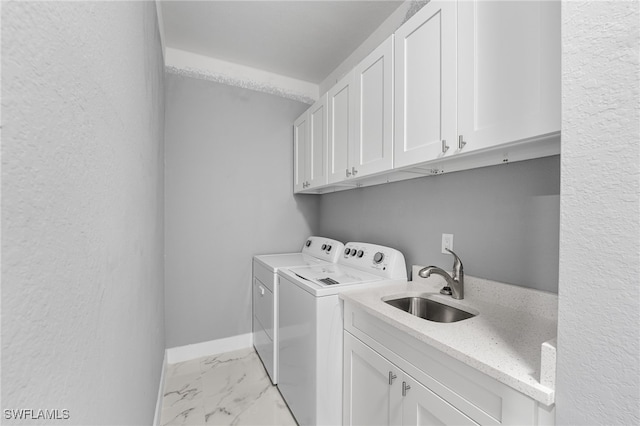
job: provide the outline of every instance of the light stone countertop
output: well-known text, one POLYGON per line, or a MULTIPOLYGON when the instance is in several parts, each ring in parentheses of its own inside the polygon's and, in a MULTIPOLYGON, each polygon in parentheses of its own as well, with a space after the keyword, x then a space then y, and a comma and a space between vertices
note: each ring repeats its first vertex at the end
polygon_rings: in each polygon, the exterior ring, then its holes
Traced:
POLYGON ((555 402, 555 374, 555 340, 557 333, 557 295, 549 293, 483 279, 465 276, 465 299, 457 300, 438 294, 445 281, 440 276, 433 276, 427 279, 419 278, 417 272, 421 266, 414 266, 413 281, 388 281, 388 285, 375 286, 362 290, 353 290, 342 293, 340 298, 423 342, 509 386, 547 406, 555 402), (453 323, 438 323, 419 318, 384 303, 382 299, 393 295, 404 296, 409 294, 432 293, 435 300, 478 314, 473 318, 453 323), (545 356, 541 358, 541 352, 546 341, 545 356))

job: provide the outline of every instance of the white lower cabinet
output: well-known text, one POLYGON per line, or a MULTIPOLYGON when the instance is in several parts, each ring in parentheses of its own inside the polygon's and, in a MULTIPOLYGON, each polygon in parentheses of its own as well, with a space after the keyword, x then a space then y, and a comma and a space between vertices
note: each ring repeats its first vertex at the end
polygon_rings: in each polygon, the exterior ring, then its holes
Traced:
POLYGON ((402 401, 397 397, 398 387, 398 375, 400 371, 397 367, 361 342, 346 331, 344 337, 344 393, 343 425, 383 425, 398 424, 401 417, 401 410, 398 403, 402 401))
POLYGON ((555 405, 548 407, 487 375, 400 331, 389 324, 353 306, 345 300, 344 309, 343 407, 343 425, 521 425, 552 426, 555 422, 555 405))
POLYGON ((404 376, 402 385, 405 390, 402 405, 402 424, 405 425, 429 426, 434 425, 478 425, 476 423, 463 414, 453 406, 449 404, 427 388, 410 376, 404 376))
POLYGON ((345 398, 344 425, 444 425, 477 424, 412 377, 347 332, 344 333, 345 363, 344 367, 345 387, 345 398))

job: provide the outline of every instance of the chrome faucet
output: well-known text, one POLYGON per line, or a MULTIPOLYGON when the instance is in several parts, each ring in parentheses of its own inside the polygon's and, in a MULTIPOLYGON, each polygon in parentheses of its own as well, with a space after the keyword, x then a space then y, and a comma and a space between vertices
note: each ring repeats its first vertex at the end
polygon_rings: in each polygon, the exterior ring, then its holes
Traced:
POLYGON ((450 295, 455 299, 464 299, 464 275, 462 262, 458 256, 452 251, 447 248, 445 249, 454 256, 453 270, 451 276, 447 272, 440 268, 435 266, 429 266, 422 269, 418 272, 418 275, 423 278, 427 278, 432 274, 436 274, 441 276, 446 280, 447 284, 440 292, 441 294, 450 295))

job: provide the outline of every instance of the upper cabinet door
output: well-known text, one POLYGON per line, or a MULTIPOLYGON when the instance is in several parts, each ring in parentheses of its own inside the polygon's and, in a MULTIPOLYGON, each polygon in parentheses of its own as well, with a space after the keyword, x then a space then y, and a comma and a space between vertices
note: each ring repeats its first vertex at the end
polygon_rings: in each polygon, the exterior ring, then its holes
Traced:
POLYGON ((395 132, 394 167, 401 167, 444 157, 452 154, 455 148, 456 126, 456 2, 432 0, 395 32, 395 132))
POLYGON ((308 167, 307 162, 307 147, 309 135, 308 130, 308 112, 304 112, 294 123, 294 193, 300 192, 306 188, 306 171, 308 167))
POLYGON ((328 134, 328 124, 327 95, 325 94, 308 110, 309 132, 309 140, 307 145, 308 169, 307 177, 308 181, 307 188, 311 188, 323 185, 327 183, 327 156, 328 134))
POLYGON ((355 122, 354 105, 353 71, 344 77, 328 92, 329 130, 328 159, 328 183, 341 182, 352 175, 349 163, 349 152, 352 142, 355 122))
POLYGON ((560 131, 560 86, 561 82, 560 1, 463 1, 458 3, 459 24, 458 29, 458 129, 466 144, 462 151, 479 149, 560 131))
POLYGON ((391 36, 363 60, 355 69, 354 74, 355 104, 356 112, 354 145, 351 165, 353 173, 357 176, 364 176, 392 169, 393 165, 393 36, 391 36))

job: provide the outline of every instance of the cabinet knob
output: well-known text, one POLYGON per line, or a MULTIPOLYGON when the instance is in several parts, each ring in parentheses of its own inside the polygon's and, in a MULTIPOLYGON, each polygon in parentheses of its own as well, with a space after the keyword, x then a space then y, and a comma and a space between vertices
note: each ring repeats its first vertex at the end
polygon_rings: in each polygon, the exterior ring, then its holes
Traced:
POLYGON ((467 143, 467 142, 463 140, 463 135, 459 135, 458 140, 458 149, 462 149, 467 143))
POLYGON ((352 167, 352 175, 354 175, 354 176, 358 173, 357 169, 354 168, 356 167, 352 167))
POLYGON ((260 295, 263 296, 264 296, 265 292, 265 290, 263 286, 259 286, 260 295))
POLYGON ((347 167, 346 171, 346 175, 348 178, 351 174, 351 173, 347 167))
POLYGON ((445 153, 446 153, 446 152, 449 148, 449 147, 446 142, 446 140, 442 140, 442 152, 445 153))
POLYGON ((403 381, 402 388, 402 395, 403 397, 406 396, 407 390, 411 389, 410 385, 403 381))
POLYGON ((391 371, 389 371, 389 385, 391 385, 393 384, 393 380, 397 378, 397 375, 393 374, 393 372, 391 371))

